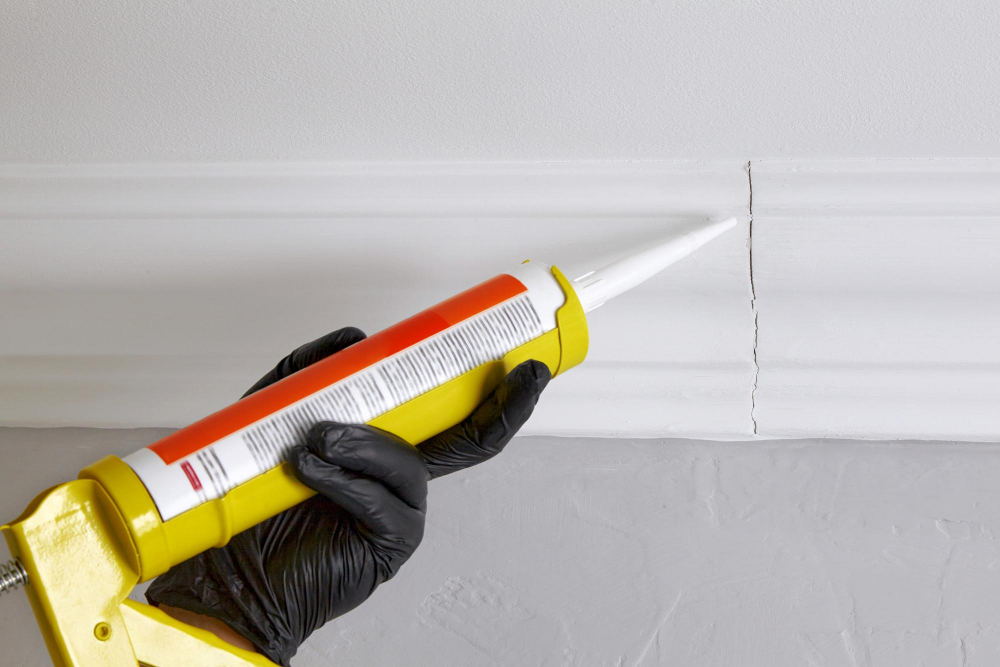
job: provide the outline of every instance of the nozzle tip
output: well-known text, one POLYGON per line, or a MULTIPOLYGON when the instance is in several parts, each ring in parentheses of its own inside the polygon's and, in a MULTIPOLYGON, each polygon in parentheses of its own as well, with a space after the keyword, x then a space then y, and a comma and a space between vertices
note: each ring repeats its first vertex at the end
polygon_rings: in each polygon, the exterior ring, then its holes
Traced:
POLYGON ((733 217, 706 225, 646 248, 580 277, 574 281, 578 297, 587 312, 598 307, 608 299, 622 293, 643 282, 668 266, 687 256, 708 242, 737 225, 737 219, 733 217))

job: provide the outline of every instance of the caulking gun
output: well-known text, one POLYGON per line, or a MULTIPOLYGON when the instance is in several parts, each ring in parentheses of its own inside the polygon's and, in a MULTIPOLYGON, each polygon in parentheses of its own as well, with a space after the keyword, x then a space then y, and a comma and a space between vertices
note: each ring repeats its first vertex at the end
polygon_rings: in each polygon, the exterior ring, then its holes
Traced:
POLYGON ((314 492, 297 480, 283 458, 317 421, 368 423, 415 444, 462 421, 483 401, 506 373, 528 358, 544 362, 555 377, 583 361, 588 349, 587 313, 652 276, 737 224, 732 217, 667 240, 570 281, 555 267, 529 261, 324 359, 212 415, 122 459, 111 455, 82 470, 78 480, 42 492, 20 517, 2 529, 14 560, 0 567, 0 594, 23 583, 51 656, 56 666, 147 665, 152 667, 273 665, 263 656, 233 647, 210 633, 182 624, 156 608, 126 598, 134 586, 207 549, 225 545, 232 536, 309 498, 314 492))

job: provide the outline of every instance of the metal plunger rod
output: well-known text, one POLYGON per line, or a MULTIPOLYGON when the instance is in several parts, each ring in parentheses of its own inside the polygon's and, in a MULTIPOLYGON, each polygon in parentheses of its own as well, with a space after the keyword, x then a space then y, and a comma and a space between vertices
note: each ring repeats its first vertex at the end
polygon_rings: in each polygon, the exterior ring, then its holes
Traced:
POLYGON ((21 563, 17 559, 13 559, 5 563, 0 563, 0 595, 9 591, 14 590, 21 585, 27 585, 28 581, 27 573, 21 563))

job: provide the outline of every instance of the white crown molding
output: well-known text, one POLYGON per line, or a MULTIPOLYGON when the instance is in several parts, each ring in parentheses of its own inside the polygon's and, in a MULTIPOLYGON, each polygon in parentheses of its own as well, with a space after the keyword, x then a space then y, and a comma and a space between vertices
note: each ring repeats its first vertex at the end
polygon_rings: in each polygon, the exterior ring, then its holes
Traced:
POLYGON ((762 436, 1000 440, 1000 249, 1000 159, 936 160, 805 161, 761 161, 752 164, 754 276, 757 296, 759 374, 755 413, 762 436))
POLYGON ((179 426, 227 403, 291 347, 331 328, 354 323, 372 332, 529 256, 577 271, 687 222, 736 214, 742 226, 620 302, 607 305, 593 316, 593 347, 587 364, 552 385, 527 431, 562 435, 683 436, 737 439, 756 437, 824 437, 1000 440, 1000 235, 1000 159, 941 160, 753 161, 748 180, 745 162, 112 165, 0 166, 0 287, 6 315, 0 346, 0 423, 10 425, 179 426), (757 324, 751 311, 746 218, 751 182, 753 191, 753 279, 757 324))
POLYGON ((745 192, 731 187, 739 179, 740 163, 711 161, 706 162, 370 163, 258 163, 94 165, 0 165, 0 219, 294 219, 462 217, 518 217, 703 216, 705 212, 745 207, 745 192))
POLYGON ((969 159, 883 159, 861 160, 762 160, 752 162, 755 216, 806 217, 813 219, 840 218, 885 218, 942 216, 946 217, 995 216, 1000 209, 1000 159, 973 158, 969 159))
POLYGON ((752 433, 748 387, 752 372, 746 245, 747 166, 740 162, 640 162, 636 163, 342 164, 0 166, 0 228, 7 240, 0 277, 10 319, 0 346, 0 423, 11 425, 180 426, 228 403, 293 347, 349 323, 373 332, 531 257, 557 263, 571 274, 692 222, 740 215, 743 226, 630 297, 605 306, 594 315, 588 364, 552 385, 528 432, 575 434, 673 433, 744 437, 752 433))

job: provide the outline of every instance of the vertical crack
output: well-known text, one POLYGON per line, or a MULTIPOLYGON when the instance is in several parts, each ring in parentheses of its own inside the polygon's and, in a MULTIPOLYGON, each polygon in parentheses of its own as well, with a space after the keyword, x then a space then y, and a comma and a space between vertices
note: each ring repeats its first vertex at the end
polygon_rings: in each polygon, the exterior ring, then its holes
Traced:
POLYGON ((757 351, 758 345, 758 312, 757 308, 753 266, 753 202, 752 179, 752 162, 748 160, 747 167, 749 196, 748 211, 748 248, 749 280, 751 296, 750 303, 753 320, 753 356, 754 370, 751 385, 751 418, 753 426, 753 435, 758 435, 758 426, 756 418, 756 395, 758 386, 759 368, 757 351))

